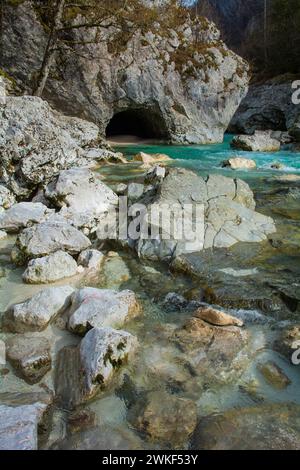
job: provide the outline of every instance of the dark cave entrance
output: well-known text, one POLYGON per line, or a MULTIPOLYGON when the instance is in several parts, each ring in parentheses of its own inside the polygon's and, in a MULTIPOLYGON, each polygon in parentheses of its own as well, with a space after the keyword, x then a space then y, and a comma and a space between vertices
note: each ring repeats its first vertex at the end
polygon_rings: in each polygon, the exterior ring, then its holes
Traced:
POLYGON ((168 140, 169 138, 169 134, 164 120, 160 113, 148 108, 139 108, 135 109, 130 109, 116 113, 112 118, 106 128, 106 137, 110 138, 118 136, 133 136, 141 139, 168 140))

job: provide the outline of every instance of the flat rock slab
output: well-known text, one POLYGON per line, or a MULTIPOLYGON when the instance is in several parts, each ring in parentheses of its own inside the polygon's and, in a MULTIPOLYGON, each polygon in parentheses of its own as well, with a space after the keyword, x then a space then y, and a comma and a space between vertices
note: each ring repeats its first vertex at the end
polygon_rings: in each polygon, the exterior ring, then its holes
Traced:
POLYGON ((26 229, 19 235, 16 244, 23 256, 30 259, 45 256, 60 250, 66 251, 70 254, 75 255, 79 253, 90 246, 91 244, 90 240, 81 232, 64 220, 50 219, 48 221, 26 229))
POLYGON ((41 222, 45 221, 54 211, 50 209, 41 203, 25 202, 21 202, 14 205, 2 214, 0 214, 0 228, 8 232, 17 232, 22 229, 41 222))
POLYGON ((47 407, 47 405, 40 403, 36 403, 31 405, 24 405, 15 407, 4 405, 0 405, 0 450, 36 450, 38 447, 38 425, 40 422, 47 407))
POLYGON ((71 296, 74 292, 75 289, 69 286, 61 286, 57 287, 52 287, 44 289, 30 299, 22 303, 14 305, 5 313, 4 320, 4 326, 12 332, 21 333, 28 331, 40 331, 44 330, 52 319, 57 315, 64 312, 66 308, 68 308, 71 302, 71 296))
POLYGON ((7 358, 16 370, 17 373, 29 383, 31 384, 39 382, 44 375, 51 369, 50 343, 46 338, 38 336, 20 335, 15 335, 7 341, 6 345, 7 347, 7 358))
POLYGON ((67 253, 62 251, 58 251, 42 258, 33 259, 29 261, 28 266, 23 275, 24 282, 31 284, 44 284, 53 282, 76 275, 78 268, 76 261, 67 253))
POLYGON ((72 302, 72 313, 69 319, 68 327, 71 331, 79 334, 83 334, 90 329, 94 327, 114 326, 121 326, 127 321, 137 316, 140 312, 140 306, 133 291, 128 290, 118 291, 107 289, 100 289, 88 287, 79 290, 73 295, 72 302))

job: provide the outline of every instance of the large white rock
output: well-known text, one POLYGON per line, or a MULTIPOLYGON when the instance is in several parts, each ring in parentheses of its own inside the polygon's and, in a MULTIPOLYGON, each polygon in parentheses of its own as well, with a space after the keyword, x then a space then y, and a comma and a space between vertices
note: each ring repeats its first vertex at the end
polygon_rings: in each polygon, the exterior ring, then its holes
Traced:
POLYGON ((59 208, 62 208, 60 214, 75 226, 82 228, 84 227, 91 228, 99 222, 110 209, 114 209, 118 202, 118 197, 111 189, 100 181, 89 169, 83 168, 73 168, 73 169, 62 171, 55 181, 51 182, 47 187, 44 195, 59 208))
POLYGON ((133 352, 137 346, 137 341, 136 337, 127 332, 106 327, 107 328, 94 328, 88 332, 81 342, 80 347, 80 360, 83 377, 82 378, 86 398, 90 398, 96 394, 100 389, 108 385, 113 376, 115 371, 124 363, 133 352))
POLYGON ((69 319, 68 328, 72 331, 79 334, 83 334, 91 328, 108 326, 121 327, 127 321, 137 316, 140 312, 140 306, 134 293, 129 290, 117 291, 109 289, 101 289, 86 287, 79 290, 73 294, 71 311, 73 312, 69 319))
POLYGON ((22 303, 13 305, 6 313, 4 317, 4 323, 10 331, 21 333, 27 331, 41 331, 46 328, 50 321, 68 308, 71 302, 71 296, 74 292, 74 288, 67 286, 59 286, 57 287, 52 287, 42 290, 30 299, 22 303))
POLYGON ((25 258, 33 258, 47 255, 59 250, 64 250, 71 254, 77 254, 90 246, 91 244, 90 240, 81 232, 64 220, 56 217, 54 219, 50 218, 48 221, 26 229, 18 236, 16 243, 17 246, 25 258))
POLYGON ((22 229, 41 222, 45 221, 54 211, 49 209, 41 203, 21 202, 14 205, 0 215, 0 229, 4 229, 8 232, 17 232, 22 229))
POLYGON ((239 135, 234 137, 231 143, 231 146, 236 149, 247 151, 260 152, 276 152, 280 150, 281 145, 279 140, 272 138, 270 131, 256 131, 254 135, 239 135))
POLYGON ((56 252, 44 257, 30 260, 28 266, 23 275, 24 282, 32 284, 42 284, 54 282, 62 279, 76 275, 78 267, 76 261, 68 253, 61 251, 56 252))

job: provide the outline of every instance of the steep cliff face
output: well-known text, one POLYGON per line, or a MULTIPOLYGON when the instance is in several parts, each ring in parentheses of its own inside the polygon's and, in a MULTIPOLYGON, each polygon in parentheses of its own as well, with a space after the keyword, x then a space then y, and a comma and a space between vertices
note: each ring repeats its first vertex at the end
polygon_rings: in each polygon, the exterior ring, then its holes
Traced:
MULTIPOLYGON (((179 18, 172 28, 165 25, 168 8, 149 26, 136 28, 133 34, 127 34, 126 28, 121 31, 113 27, 104 28, 95 44, 96 29, 77 29, 68 33, 71 46, 64 44, 60 47, 43 96, 63 112, 91 120, 98 124, 103 136, 107 131, 113 133, 130 131, 130 124, 134 127, 133 118, 149 136, 163 138, 175 143, 204 143, 221 141, 231 119, 248 88, 248 66, 241 58, 227 48, 220 38, 220 33, 213 24, 202 18, 192 21, 189 17, 179 18)), ((7 5, 3 12, 3 54, 1 68, 14 78, 21 87, 30 92, 33 81, 40 67, 47 39, 47 34, 30 2, 25 1, 15 5, 7 5)), ((71 21, 80 21, 80 17, 76 16, 71 21)))
POLYGON ((204 15, 210 20, 215 22, 220 29, 224 38, 229 46, 239 51, 241 50, 243 42, 252 29, 254 25, 262 21, 263 4, 262 0, 252 0, 248 1, 242 0, 198 0, 198 13, 204 15))

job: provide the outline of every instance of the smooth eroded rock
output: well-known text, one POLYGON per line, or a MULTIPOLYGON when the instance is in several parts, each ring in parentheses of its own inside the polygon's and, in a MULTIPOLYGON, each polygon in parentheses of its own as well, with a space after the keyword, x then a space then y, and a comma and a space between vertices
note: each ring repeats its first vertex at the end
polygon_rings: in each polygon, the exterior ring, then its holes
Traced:
POLYGON ((254 135, 251 136, 247 135, 239 135, 233 138, 231 145, 233 148, 246 151, 261 152, 275 152, 280 150, 280 142, 272 137, 270 132, 256 131, 254 135))
POLYGON ((227 314, 219 310, 217 310, 211 307, 200 307, 194 312, 194 316, 206 322, 216 326, 236 326, 243 327, 243 322, 237 318, 233 316, 227 314))
POLYGON ((24 282, 31 284, 44 284, 53 282, 76 275, 78 268, 76 261, 67 253, 63 251, 56 251, 56 252, 44 257, 30 260, 26 269, 23 275, 24 282))
POLYGON ((72 299, 72 313, 69 319, 68 328, 72 331, 79 334, 83 334, 90 329, 95 327, 114 326, 121 326, 127 321, 137 316, 140 312, 140 306, 134 293, 128 290, 124 290, 119 292, 111 289, 100 289, 87 287, 79 290, 75 293, 72 299))
POLYGON ((74 288, 67 286, 60 286, 58 287, 53 287, 42 290, 30 299, 22 303, 14 305, 7 310, 4 319, 4 325, 11 331, 21 333, 27 331, 41 331, 45 329, 51 320, 64 311, 71 304, 71 296, 74 292, 74 288))
POLYGON ((122 330, 115 330, 106 326, 105 328, 94 328, 87 333, 80 343, 80 360, 82 371, 82 378, 85 397, 90 398, 96 394, 100 389, 108 385, 117 369, 124 363, 137 347, 137 341, 136 337, 122 330))
POLYGON ((244 169, 249 170, 256 169, 256 163, 254 160, 242 158, 243 157, 237 157, 235 158, 233 157, 224 161, 222 164, 223 167, 228 167, 234 170, 240 169, 244 169))
POLYGON ((22 229, 38 223, 42 222, 50 216, 53 211, 48 209, 46 206, 40 203, 26 202, 21 202, 14 205, 0 215, 0 229, 6 230, 8 232, 17 232, 22 229))
POLYGON ((46 337, 23 335, 15 335, 7 341, 6 345, 7 347, 7 358, 16 370, 17 373, 29 383, 32 384, 39 382, 44 375, 51 369, 50 344, 46 337))

